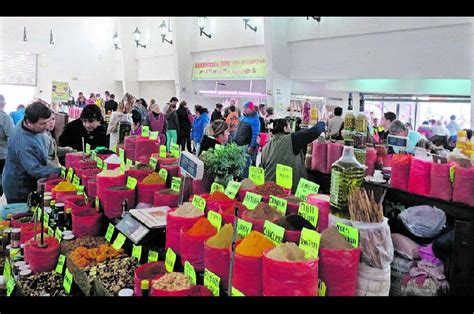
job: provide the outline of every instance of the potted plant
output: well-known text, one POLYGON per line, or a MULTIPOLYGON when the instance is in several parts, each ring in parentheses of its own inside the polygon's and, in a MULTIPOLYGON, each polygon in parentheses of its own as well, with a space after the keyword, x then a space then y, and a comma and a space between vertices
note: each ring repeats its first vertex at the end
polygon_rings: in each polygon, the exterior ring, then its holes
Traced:
POLYGON ((217 182, 225 186, 234 178, 239 177, 242 173, 242 168, 245 164, 247 157, 244 146, 239 146, 234 143, 230 144, 224 145, 217 149, 212 148, 202 153, 200 157, 204 164, 206 175, 210 182, 217 182))

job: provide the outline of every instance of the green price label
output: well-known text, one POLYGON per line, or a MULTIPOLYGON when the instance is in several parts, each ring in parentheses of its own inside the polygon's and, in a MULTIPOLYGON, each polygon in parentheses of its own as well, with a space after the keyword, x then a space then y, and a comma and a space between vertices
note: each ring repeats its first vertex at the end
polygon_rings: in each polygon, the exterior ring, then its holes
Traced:
POLYGON ((37 207, 36 212, 36 214, 38 221, 41 217, 42 213, 42 209, 39 207, 37 207))
POLYGON ((84 186, 80 185, 78 186, 77 187, 77 195, 83 195, 84 193, 84 186))
POLYGON ((90 144, 86 143, 85 146, 86 150, 86 154, 90 154, 91 150, 91 148, 90 144))
POLYGON ((175 143, 171 144, 170 150, 173 157, 178 158, 180 157, 180 148, 178 144, 173 144, 175 143))
POLYGON ((124 162, 125 160, 125 153, 124 149, 120 148, 119 149, 119 157, 121 162, 124 162))
POLYGON ((73 276, 67 268, 66 268, 63 285, 64 288, 68 294, 70 293, 73 281, 73 276))
POLYGON ((193 197, 192 204, 193 205, 203 211, 205 210, 206 204, 206 200, 198 195, 194 195, 193 197))
POLYGON ((205 268, 204 275, 204 285, 211 291, 214 296, 219 296, 220 288, 220 281, 221 279, 217 275, 205 268))
MULTIPOLYGON (((11 259, 19 255, 20 255, 21 251, 21 249, 19 248, 15 249, 14 248, 10 249, 10 257, 11 259)), ((38 241, 40 239, 40 235, 38 233, 37 237, 38 241)))
POLYGON ((55 270, 57 273, 62 274, 66 258, 65 255, 63 255, 61 254, 58 259, 58 261, 55 270))
POLYGON ((221 227, 222 223, 222 216, 218 213, 212 210, 211 209, 208 213, 208 219, 211 224, 219 231, 221 227))
POLYGON ((320 240, 320 234, 316 231, 305 228, 303 228, 301 232, 301 235, 299 243, 299 247, 304 251, 305 251, 305 257, 308 258, 317 258, 318 256, 320 240))
POLYGON ((260 185, 264 184, 265 180, 265 173, 264 169, 260 167, 250 166, 249 171, 249 179, 253 181, 256 185, 260 185))
POLYGON ((91 153, 91 156, 92 160, 96 160, 97 158, 96 152, 94 149, 91 153))
POLYGON ((166 253, 165 260, 165 267, 168 272, 173 272, 176 260, 176 253, 170 248, 168 248, 166 253))
POLYGON ((451 166, 449 170, 449 178, 451 183, 454 183, 455 178, 455 174, 456 168, 455 166, 451 166))
POLYGON ((49 224, 49 213, 48 215, 45 211, 44 215, 43 226, 47 228, 48 228, 49 224))
POLYGON ((134 244, 133 243, 132 256, 133 257, 134 257, 138 259, 139 262, 141 259, 142 250, 142 246, 138 246, 134 244))
POLYGON ((103 160, 101 158, 97 157, 96 162, 97 160, 97 166, 99 169, 103 169, 104 165, 103 164, 103 160))
POLYGON ((240 188, 241 184, 240 182, 232 181, 230 181, 227 186, 224 193, 230 198, 233 199, 235 198, 240 188))
POLYGON ((241 292, 235 288, 233 286, 231 289, 231 296, 237 296, 244 297, 245 295, 241 292))
POLYGON ((63 180, 66 176, 66 168, 62 166, 61 167, 61 171, 60 175, 62 179, 63 177, 63 180))
POLYGON ((98 211, 100 207, 100 201, 98 196, 96 196, 95 201, 95 207, 98 211))
POLYGON ((4 279, 7 283, 10 278, 11 274, 11 266, 8 258, 6 258, 5 261, 3 273, 4 279))
POLYGON ((350 242, 354 248, 358 248, 359 246, 359 234, 358 229, 341 223, 336 223, 336 226, 340 234, 344 236, 348 242, 350 242))
POLYGON ((160 145, 160 150, 159 154, 160 158, 166 158, 166 146, 164 145, 160 145))
POLYGON ((250 210, 254 210, 256 206, 260 203, 262 199, 262 195, 259 195, 251 192, 247 192, 244 199, 242 204, 250 210))
POLYGON ((73 175, 74 173, 73 168, 70 167, 68 170, 67 175, 67 177, 66 177, 69 182, 73 181, 72 180, 73 175))
POLYGON ((125 164, 122 160, 120 163, 120 173, 123 174, 125 173, 125 164))
POLYGON ((174 191, 178 192, 180 191, 181 179, 182 178, 176 177, 172 177, 171 188, 174 191))
POLYGON ((317 206, 306 203, 305 202, 301 202, 299 206, 298 212, 298 216, 299 215, 304 218, 308 221, 315 227, 317 226, 318 218, 318 213, 319 211, 317 206))
POLYGON ((142 126, 142 131, 141 136, 144 137, 149 137, 149 126, 142 126))
POLYGON ((112 238, 113 233, 115 228, 113 224, 109 223, 106 233, 105 238, 106 241, 110 243, 112 238))
POLYGON ((126 165, 131 165, 129 166, 133 165, 133 161, 129 159, 126 159, 126 165))
POLYGON ((196 285, 196 273, 194 268, 187 260, 184 265, 184 274, 190 278, 192 283, 195 285, 196 285))
POLYGON ((319 190, 319 185, 313 182, 307 180, 303 178, 301 178, 298 184, 298 186, 295 195, 298 198, 304 201, 308 200, 307 199, 308 194, 317 194, 319 190))
POLYGON ((153 169, 154 170, 155 170, 158 162, 156 158, 152 157, 151 156, 149 163, 149 164, 153 169))
POLYGON ((211 191, 210 189, 211 194, 215 192, 216 191, 223 192, 225 191, 224 186, 218 183, 214 182, 213 182, 211 186, 211 191))
POLYGON ((10 297, 14 289, 16 284, 14 278, 12 277, 11 276, 7 282, 6 286, 7 290, 6 292, 7 297, 10 297))
POLYGON ((56 239, 60 242, 62 241, 62 231, 57 227, 55 230, 55 231, 54 235, 56 239))
POLYGON ((138 182, 136 178, 130 177, 128 177, 127 180, 127 186, 128 188, 134 190, 138 182))
POLYGON ((112 151, 116 153, 117 153, 117 146, 115 143, 112 148, 112 151))
POLYGON ((286 215, 287 207, 287 203, 288 203, 286 199, 279 198, 275 196, 271 195, 270 196, 269 201, 269 205, 275 207, 279 213, 280 212, 284 217, 286 215))
POLYGON ((80 185, 80 179, 75 173, 73 176, 73 185, 77 187, 76 188, 80 185))
POLYGON ((54 236, 54 232, 52 228, 48 226, 47 231, 48 236, 54 236))
POLYGON ((282 187, 287 189, 291 189, 292 187, 293 169, 290 167, 285 165, 279 164, 277 164, 276 169, 276 184, 282 187))
POLYGON ((283 242, 285 230, 284 228, 273 223, 267 220, 266 220, 264 224, 263 232, 265 236, 266 236, 276 244, 280 244, 283 242))
POLYGON ((151 132, 150 133, 149 139, 152 140, 157 140, 158 138, 159 133, 158 131, 154 132, 153 131, 151 132))
POLYGON ((318 296, 326 296, 326 293, 327 287, 325 283, 325 282, 320 279, 318 281, 318 296))
POLYGON ((118 250, 122 247, 125 242, 126 238, 123 234, 119 232, 113 244, 112 245, 114 249, 118 250))
POLYGON ((104 160, 103 164, 103 168, 101 169, 106 170, 107 170, 107 164, 104 160))
POLYGON ((252 223, 246 221, 242 219, 238 218, 237 225, 237 234, 243 238, 245 238, 252 230, 252 223))
POLYGON ((165 181, 167 180, 168 172, 166 169, 163 168, 159 170, 159 174, 165 181))
POLYGON ((151 250, 150 250, 148 254, 148 262, 154 262, 158 261, 158 252, 151 250))

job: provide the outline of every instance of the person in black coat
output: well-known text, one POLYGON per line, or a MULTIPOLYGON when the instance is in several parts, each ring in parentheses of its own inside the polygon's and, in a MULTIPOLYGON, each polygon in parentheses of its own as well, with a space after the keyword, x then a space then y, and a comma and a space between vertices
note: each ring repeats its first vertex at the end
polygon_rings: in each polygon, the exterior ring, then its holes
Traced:
POLYGON ((110 99, 105 102, 105 111, 106 115, 109 111, 113 112, 116 111, 118 107, 118 103, 115 100, 115 96, 116 95, 112 94, 110 95, 110 99))
POLYGON ((215 105, 217 106, 216 107, 211 116, 211 122, 217 120, 224 120, 222 113, 222 111, 223 105, 219 103, 215 105))
POLYGON ((78 151, 83 151, 82 142, 82 138, 84 138, 84 145, 89 144, 92 150, 100 146, 108 147, 108 141, 106 133, 106 125, 103 119, 101 111, 99 107, 95 105, 86 105, 83 110, 79 119, 74 120, 66 125, 63 132, 59 138, 59 146, 63 147, 68 146, 78 151))
POLYGON ((182 101, 179 106, 176 112, 178 116, 178 120, 180 128, 178 138, 178 142, 181 146, 181 150, 185 151, 184 150, 187 145, 187 152, 192 152, 190 135, 191 131, 192 122, 190 121, 190 117, 192 117, 191 113, 187 107, 187 103, 184 101, 182 101))

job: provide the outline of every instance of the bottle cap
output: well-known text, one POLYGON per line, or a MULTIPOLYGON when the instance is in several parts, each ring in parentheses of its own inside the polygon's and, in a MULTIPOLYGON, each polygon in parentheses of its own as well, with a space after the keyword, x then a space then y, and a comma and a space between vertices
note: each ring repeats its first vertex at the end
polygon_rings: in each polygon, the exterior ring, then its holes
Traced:
POLYGON ((67 208, 65 212, 66 212, 66 214, 72 213, 72 208, 67 208))
POLYGON ((74 239, 74 235, 72 234, 68 234, 63 236, 63 240, 72 240, 74 239))
POLYGON ((32 271, 29 269, 25 270, 22 270, 19 274, 19 275, 21 278, 24 277, 28 276, 32 274, 32 271))
POLYGON ((144 290, 149 289, 149 280, 145 279, 146 280, 142 280, 141 283, 141 289, 144 290))
POLYGON ((125 297, 130 297, 134 295, 134 293, 133 289, 128 288, 124 288, 119 291, 118 296, 125 297))

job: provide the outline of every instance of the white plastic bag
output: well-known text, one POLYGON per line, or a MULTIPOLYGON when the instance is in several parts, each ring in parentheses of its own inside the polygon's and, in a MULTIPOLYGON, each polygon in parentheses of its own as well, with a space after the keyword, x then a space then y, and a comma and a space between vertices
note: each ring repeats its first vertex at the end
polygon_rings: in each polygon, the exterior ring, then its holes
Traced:
POLYGON ((434 238, 438 236, 442 230, 446 222, 446 217, 445 213, 441 210, 437 208, 426 205, 421 205, 408 208, 399 215, 399 218, 408 230, 414 235, 418 237, 425 238, 434 238))
POLYGON ((357 282, 356 296, 389 296, 391 279, 391 272, 390 265, 382 269, 371 267, 363 262, 359 264, 359 270, 357 282))

